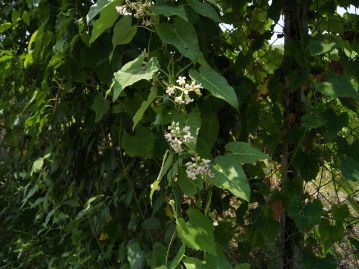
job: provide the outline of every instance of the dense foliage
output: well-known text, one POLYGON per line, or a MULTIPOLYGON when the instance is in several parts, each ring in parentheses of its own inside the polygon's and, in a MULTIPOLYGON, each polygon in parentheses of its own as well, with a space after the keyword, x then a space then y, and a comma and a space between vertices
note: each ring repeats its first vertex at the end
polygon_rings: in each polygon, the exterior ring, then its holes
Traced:
POLYGON ((349 11, 340 16, 336 9, 358 6, 356 1, 344 0, 247 1, 231 0, 140 0, 100 0, 96 1, 66 0, 7 0, 0 3, 0 268, 231 268, 358 268, 359 241, 358 237, 359 119, 359 15, 349 11), (272 46, 269 41, 273 35, 286 38, 283 48, 272 46), (284 14, 283 33, 274 33, 274 28, 284 14))

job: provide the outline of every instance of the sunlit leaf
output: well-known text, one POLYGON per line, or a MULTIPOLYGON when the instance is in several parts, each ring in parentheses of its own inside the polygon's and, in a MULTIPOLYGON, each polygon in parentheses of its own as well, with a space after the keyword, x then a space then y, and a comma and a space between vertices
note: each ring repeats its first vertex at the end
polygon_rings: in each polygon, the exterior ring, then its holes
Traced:
POLYGON ((178 218, 176 221, 177 226, 176 226, 178 234, 184 244, 193 249, 205 251, 215 255, 216 253, 215 248, 215 244, 213 231, 214 229, 211 220, 200 212, 199 210, 190 208, 187 213, 189 217, 189 221, 185 222, 183 218, 178 218))
POLYGON ((187 1, 194 10, 198 13, 202 15, 211 19, 216 22, 220 22, 220 20, 217 13, 213 7, 213 6, 207 3, 202 2, 198 0, 187 0, 187 1))
POLYGON ((89 44, 91 44, 101 35, 108 29, 113 25, 119 16, 115 7, 123 0, 116 0, 104 6, 101 10, 99 19, 96 20, 93 24, 93 28, 89 42, 89 44))
POLYGON ((210 182, 214 185, 220 188, 229 190, 235 196, 244 200, 249 201, 250 199, 250 188, 248 183, 247 178, 243 170, 236 157, 231 154, 225 154, 227 155, 217 157, 214 162, 213 168, 214 172, 214 177, 210 178, 210 182))
POLYGON ((7 22, 0 24, 0 34, 4 33, 6 31, 12 27, 12 23, 8 22, 7 22))
POLYGON ((142 54, 134 60, 125 64, 121 69, 114 74, 114 88, 113 101, 115 101, 123 90, 127 87, 141 80, 150 80, 157 71, 159 67, 158 66, 158 60, 154 57, 147 61, 145 60, 145 56, 142 54))

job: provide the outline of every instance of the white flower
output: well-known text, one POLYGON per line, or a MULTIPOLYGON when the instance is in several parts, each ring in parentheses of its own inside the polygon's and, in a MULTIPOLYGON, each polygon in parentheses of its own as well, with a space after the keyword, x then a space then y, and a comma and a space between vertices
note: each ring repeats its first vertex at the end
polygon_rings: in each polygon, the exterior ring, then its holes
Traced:
POLYGON ((166 93, 169 95, 174 95, 175 93, 175 87, 173 86, 168 86, 166 90, 166 93))
POLYGON ((199 177, 213 177, 213 174, 209 167, 210 161, 211 160, 206 159, 202 159, 199 157, 191 157, 192 161, 186 163, 185 166, 187 167, 186 170, 187 176, 193 180, 195 180, 199 177))
POLYGON ((127 14, 127 9, 125 5, 121 5, 123 6, 116 6, 116 9, 117 13, 121 14, 119 15, 123 15, 127 14))
POLYGON ((178 153, 183 151, 182 144, 195 143, 196 143, 196 138, 191 135, 190 128, 189 126, 185 126, 182 130, 180 127, 178 122, 172 122, 170 126, 168 126, 168 131, 170 132, 166 132, 164 136, 167 141, 170 145, 174 151, 178 153))
POLYGON ((175 97, 174 101, 179 104, 183 104, 186 102, 182 99, 182 95, 180 96, 175 97))
POLYGON ((182 86, 182 85, 186 84, 186 77, 184 76, 179 76, 176 82, 180 85, 182 86))
POLYGON ((194 100, 189 97, 189 95, 184 95, 184 97, 185 101, 184 99, 185 104, 188 104, 194 101, 194 100))
POLYGON ((196 95, 201 96, 201 92, 200 89, 202 88, 201 84, 197 84, 194 80, 190 83, 186 83, 186 77, 184 76, 179 76, 177 80, 176 81, 177 85, 172 85, 167 87, 166 92, 169 96, 174 96, 174 102, 180 105, 184 104, 188 104, 194 101, 194 100, 191 96, 191 92, 194 92, 196 95))
POLYGON ((194 81, 192 81, 191 86, 192 89, 196 94, 200 96, 201 94, 200 88, 201 90, 202 88, 201 84, 196 84, 196 82, 194 81))

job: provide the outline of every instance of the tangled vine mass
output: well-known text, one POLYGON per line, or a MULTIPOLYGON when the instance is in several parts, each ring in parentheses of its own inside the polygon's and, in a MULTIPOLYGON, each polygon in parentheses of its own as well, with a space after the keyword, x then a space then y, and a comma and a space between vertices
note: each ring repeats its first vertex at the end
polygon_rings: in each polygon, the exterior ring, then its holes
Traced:
POLYGON ((312 269, 359 268, 359 182, 359 17, 357 1, 341 0, 246 1, 232 0, 7 0, 0 3, 0 268, 19 268, 224 269, 312 269))

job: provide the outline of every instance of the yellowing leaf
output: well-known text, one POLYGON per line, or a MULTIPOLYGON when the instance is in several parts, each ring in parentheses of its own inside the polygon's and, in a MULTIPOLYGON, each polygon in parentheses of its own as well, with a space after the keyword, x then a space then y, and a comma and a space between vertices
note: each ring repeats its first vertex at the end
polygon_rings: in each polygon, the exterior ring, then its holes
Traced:
POLYGON ((99 238, 100 241, 104 241, 108 239, 109 239, 109 237, 107 233, 104 233, 102 232, 99 238))

